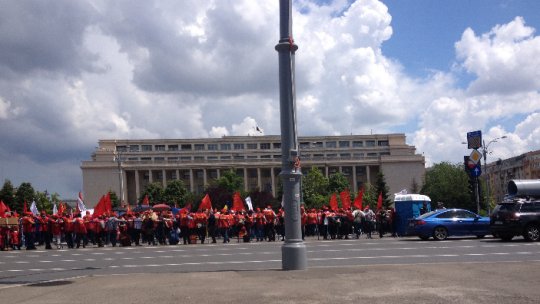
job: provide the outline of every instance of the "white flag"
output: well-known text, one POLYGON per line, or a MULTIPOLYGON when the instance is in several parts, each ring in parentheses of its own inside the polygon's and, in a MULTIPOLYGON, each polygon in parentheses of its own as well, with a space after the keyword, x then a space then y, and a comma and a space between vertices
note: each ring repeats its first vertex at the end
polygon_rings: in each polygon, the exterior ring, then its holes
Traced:
POLYGON ((53 208, 52 214, 53 212, 53 215, 56 215, 58 212, 57 206, 55 202, 53 208))
POLYGON ((245 201, 248 207, 248 211, 249 210, 253 211, 253 208, 251 199, 249 196, 245 198, 245 201))
POLYGON ((33 201, 30 207, 30 211, 32 212, 34 216, 39 216, 39 210, 37 208, 35 201, 33 201))
POLYGON ((81 214, 85 213, 87 210, 87 209, 82 199, 82 194, 83 193, 79 192, 79 196, 77 200, 77 206, 81 214))

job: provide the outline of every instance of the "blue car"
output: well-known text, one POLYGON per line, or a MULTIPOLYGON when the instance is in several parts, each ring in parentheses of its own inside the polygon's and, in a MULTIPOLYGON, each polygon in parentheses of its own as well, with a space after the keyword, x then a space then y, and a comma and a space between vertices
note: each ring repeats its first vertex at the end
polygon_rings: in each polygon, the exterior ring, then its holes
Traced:
POLYGON ((426 240, 432 237, 436 240, 444 240, 449 236, 461 236, 472 235, 481 238, 490 233, 490 221, 489 217, 482 217, 470 211, 462 209, 439 209, 424 214, 414 219, 410 220, 409 225, 409 234, 419 236, 422 240, 426 240))

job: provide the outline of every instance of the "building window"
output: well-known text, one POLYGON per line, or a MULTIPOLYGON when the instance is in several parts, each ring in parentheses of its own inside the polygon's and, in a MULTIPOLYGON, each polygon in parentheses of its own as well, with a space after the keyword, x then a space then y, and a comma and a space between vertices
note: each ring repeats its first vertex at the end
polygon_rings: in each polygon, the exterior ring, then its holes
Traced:
POLYGON ((270 159, 271 157, 271 155, 261 155, 260 158, 263 159, 270 159))
POLYGON ((225 144, 220 144, 220 150, 231 150, 231 145, 228 143, 223 143, 225 144))
POLYGON ((309 149, 310 147, 310 143, 308 142, 301 142, 299 146, 300 149, 309 149))
POLYGON ((248 154, 247 159, 257 159, 258 157, 254 155, 249 155, 248 154))
POLYGON ((362 153, 354 153, 353 156, 355 159, 359 159, 364 157, 364 154, 362 153))
POLYGON ((323 142, 314 142, 312 145, 312 147, 317 148, 323 148, 323 142))
POLYGON ((281 143, 273 143, 273 149, 281 149, 281 143))
POLYGON ((129 150, 131 152, 139 152, 139 145, 130 145, 129 150))
POLYGON ((383 155, 387 155, 387 156, 392 154, 389 153, 391 152, 381 152, 380 155, 382 156, 383 155))
POLYGON ((323 159, 324 157, 324 155, 322 154, 314 154, 313 157, 313 159, 319 160, 317 159, 323 159))
POLYGON ((141 157, 141 161, 151 161, 151 158, 149 157, 141 157))
POLYGON ((191 156, 183 156, 179 159, 182 161, 190 161, 192 160, 191 156))
POLYGON ((377 153, 367 153, 367 156, 370 157, 377 157, 377 153))
POLYGON ((231 158, 231 156, 221 156, 220 159, 223 160, 230 160, 231 158))
POLYGON ((328 154, 325 156, 329 159, 333 159, 337 158, 337 154, 328 154))
POLYGON ((271 149, 269 148, 271 147, 270 143, 261 143, 260 145, 260 149, 265 150, 271 149))
POLYGON ((208 155, 207 160, 213 160, 211 161, 218 160, 218 157, 216 156, 209 156, 208 155))
POLYGON ((336 148, 336 142, 334 141, 328 141, 330 142, 326 142, 326 148, 336 148))
POLYGON ((163 157, 155 157, 154 160, 156 162, 162 162, 166 159, 163 157))
POLYGON ((242 160, 245 159, 244 155, 236 155, 235 154, 234 159, 238 160, 242 160))
POLYGON ((204 144, 195 144, 194 146, 195 150, 199 151, 204 150, 204 144))
POLYGON ((127 146, 117 146, 116 149, 118 152, 127 152, 127 146))
POLYGON ((350 147, 350 142, 348 141, 339 141, 339 147, 342 148, 346 148, 350 147))
POLYGON ((132 157, 128 158, 128 161, 138 161, 138 158, 136 157, 132 157))
POLYGON ((342 153, 341 155, 340 153, 340 158, 347 159, 348 159, 352 156, 351 155, 350 153, 342 153))
MULTIPOLYGON (((192 145, 190 144, 182 144, 181 146, 181 150, 184 151, 191 151, 192 149, 192 145)), ((203 144, 203 148, 204 150, 204 146, 203 144)))
POLYGON ((234 150, 243 150, 244 148, 244 144, 242 143, 234 143, 234 150))
POLYGON ((168 151, 178 151, 178 145, 169 145, 168 147, 168 151))
POLYGON ((257 143, 247 143, 247 149, 257 149, 257 143))
POLYGON ((363 141, 353 141, 352 143, 352 147, 363 147, 363 141))
POLYGON ((197 161, 204 161, 205 157, 204 159, 204 156, 194 156, 194 160, 197 161))
POLYGON ((179 158, 177 157, 168 157, 168 159, 167 157, 168 161, 178 161, 179 158))
POLYGON ((165 145, 155 145, 155 150, 158 151, 165 151, 165 145))
POLYGON ((216 144, 208 144, 208 150, 213 151, 217 151, 218 149, 218 145, 216 144))
POLYGON ((380 140, 382 141, 378 141, 378 146, 388 146, 389 144, 388 140, 380 140))
POLYGON ((273 158, 276 159, 281 159, 282 157, 282 155, 273 155, 273 158))
POLYGON ((375 145, 375 140, 367 140, 366 142, 366 146, 369 147, 374 147, 375 145))

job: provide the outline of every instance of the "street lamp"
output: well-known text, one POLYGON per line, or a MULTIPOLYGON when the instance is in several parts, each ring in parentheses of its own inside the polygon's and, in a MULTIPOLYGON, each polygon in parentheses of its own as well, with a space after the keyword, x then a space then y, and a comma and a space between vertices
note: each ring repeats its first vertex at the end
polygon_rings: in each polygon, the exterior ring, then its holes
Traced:
POLYGON ((486 175, 487 197, 487 210, 488 216, 490 213, 490 180, 489 176, 487 172, 487 154, 492 152, 490 151, 489 150, 489 146, 493 143, 497 142, 498 140, 507 138, 507 136, 502 136, 494 139, 493 139, 486 144, 485 140, 483 140, 482 153, 484 161, 484 167, 486 171, 486 175))
POLYGON ((122 155, 121 151, 117 150, 116 150, 114 159, 117 163, 118 165, 120 193, 120 204, 122 205, 124 202, 123 180, 122 167, 122 155))

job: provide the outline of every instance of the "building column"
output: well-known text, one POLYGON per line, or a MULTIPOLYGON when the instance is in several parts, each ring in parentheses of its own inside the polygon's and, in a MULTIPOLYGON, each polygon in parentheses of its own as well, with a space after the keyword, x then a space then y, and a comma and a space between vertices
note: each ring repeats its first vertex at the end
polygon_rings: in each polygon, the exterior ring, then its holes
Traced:
POLYGON ((243 169, 244 171, 244 191, 248 192, 248 179, 247 168, 244 167, 243 169))
POLYGON ((149 184, 153 183, 153 179, 152 170, 148 170, 149 174, 149 184))
POLYGON ((257 168, 257 181, 259 190, 263 189, 262 188, 261 173, 261 169, 259 168, 257 168))
POLYGON ((190 168, 189 170, 190 176, 190 190, 193 194, 194 190, 194 182, 193 169, 190 168))
POLYGON ((207 169, 205 168, 203 168, 203 184, 205 188, 207 185, 207 169))
POLYGON ((271 180, 272 190, 272 194, 275 198, 276 197, 276 193, 277 193, 276 189, 276 185, 274 173, 274 169, 273 167, 269 169, 271 170, 270 174, 271 172, 271 180))
POLYGON ((366 165, 366 172, 367 182, 371 184, 370 177, 370 166, 368 165, 366 165))
POLYGON ((221 177, 220 170, 222 170, 218 168, 217 170, 216 168, 217 174, 217 179, 219 179, 221 177))
POLYGON ((329 168, 326 164, 325 166, 325 177, 328 178, 329 172, 329 168))
POLYGON ((162 185, 165 190, 166 187, 166 170, 164 169, 162 169, 162 185))
POLYGON ((176 169, 176 180, 180 180, 179 171, 179 169, 176 169))
POLYGON ((357 180, 356 167, 354 164, 352 167, 353 168, 352 172, 353 176, 353 190, 354 192, 358 192, 357 180))
POLYGON ((140 181, 139 170, 135 170, 135 185, 136 199, 138 200, 140 196, 140 181))

